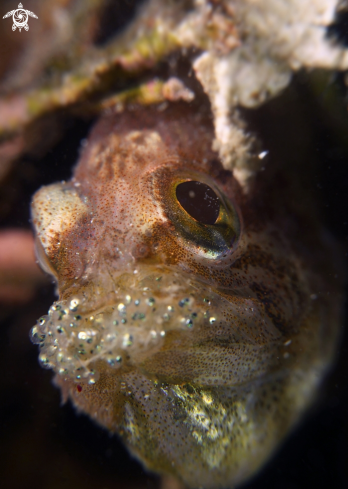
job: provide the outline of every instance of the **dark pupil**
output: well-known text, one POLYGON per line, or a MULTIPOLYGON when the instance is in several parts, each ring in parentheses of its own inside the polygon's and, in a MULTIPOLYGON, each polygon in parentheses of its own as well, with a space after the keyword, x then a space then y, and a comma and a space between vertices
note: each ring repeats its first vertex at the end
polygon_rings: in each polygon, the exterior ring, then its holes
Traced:
POLYGON ((206 184, 196 181, 188 181, 178 185, 176 189, 176 195, 179 202, 188 214, 201 223, 206 224, 214 224, 219 216, 220 208, 220 200, 212 189, 206 184))

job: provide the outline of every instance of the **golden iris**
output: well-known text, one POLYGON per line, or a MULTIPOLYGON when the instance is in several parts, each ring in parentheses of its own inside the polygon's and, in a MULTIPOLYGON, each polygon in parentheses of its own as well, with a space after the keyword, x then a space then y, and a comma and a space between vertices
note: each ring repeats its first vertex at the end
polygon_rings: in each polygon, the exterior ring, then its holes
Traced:
POLYGON ((174 174, 167 182, 165 195, 162 201, 165 207, 166 213, 178 234, 183 240, 185 245, 198 254, 212 259, 226 255, 233 250, 240 233, 240 223, 238 215, 234 207, 215 182, 206 175, 193 172, 185 172, 185 174, 174 174))

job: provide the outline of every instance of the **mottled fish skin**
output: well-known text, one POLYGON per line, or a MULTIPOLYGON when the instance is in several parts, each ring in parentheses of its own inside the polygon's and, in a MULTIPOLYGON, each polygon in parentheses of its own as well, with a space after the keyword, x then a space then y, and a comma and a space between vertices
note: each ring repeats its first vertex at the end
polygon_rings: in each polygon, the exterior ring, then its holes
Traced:
POLYGON ((132 451, 152 470, 174 475, 190 487, 219 488, 239 484, 261 467, 315 396, 320 381, 333 355, 339 323, 339 298, 334 283, 327 278, 331 274, 329 248, 323 243, 320 226, 313 226, 311 240, 295 215, 286 216, 272 200, 272 186, 263 186, 261 176, 248 193, 243 193, 230 171, 224 170, 217 154, 211 149, 215 132, 208 112, 193 110, 183 103, 171 104, 163 111, 156 107, 104 115, 94 128, 70 182, 52 185, 39 190, 33 198, 32 212, 41 264, 57 279, 59 299, 32 330, 33 341, 41 345, 40 359, 43 366, 53 369, 65 399, 70 398, 76 407, 113 432, 119 433, 132 451), (201 224, 189 215, 176 199, 176 185, 189 180, 202 182, 211 187, 220 199, 220 215, 215 224, 201 224))

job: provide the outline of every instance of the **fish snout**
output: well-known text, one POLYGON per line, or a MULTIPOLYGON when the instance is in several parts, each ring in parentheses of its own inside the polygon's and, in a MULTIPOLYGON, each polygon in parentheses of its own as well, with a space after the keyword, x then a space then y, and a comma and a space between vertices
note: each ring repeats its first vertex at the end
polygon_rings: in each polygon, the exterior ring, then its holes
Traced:
POLYGON ((83 272, 83 265, 82 258, 79 252, 82 237, 77 231, 79 222, 84 219, 88 211, 87 206, 74 187, 70 184, 61 183, 43 187, 34 195, 31 208, 32 218, 36 236, 36 253, 38 261, 43 270, 51 274, 57 279, 60 275, 66 279, 72 279, 80 277, 83 272))

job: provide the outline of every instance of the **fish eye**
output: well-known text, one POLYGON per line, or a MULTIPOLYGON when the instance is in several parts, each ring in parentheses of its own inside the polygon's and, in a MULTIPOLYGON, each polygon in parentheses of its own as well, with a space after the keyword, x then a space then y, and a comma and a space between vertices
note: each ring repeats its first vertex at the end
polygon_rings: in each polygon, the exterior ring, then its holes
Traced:
POLYGON ((215 224, 220 212, 220 201, 213 189, 206 184, 198 181, 189 181, 179 184, 176 188, 176 196, 180 204, 190 216, 191 216, 199 222, 205 224, 215 224))
POLYGON ((212 259, 227 256, 235 249, 240 233, 240 221, 238 212, 235 205, 224 194, 215 180, 204 173, 193 171, 167 171, 156 174, 158 193, 165 214, 172 224, 176 237, 184 248, 197 255, 205 258, 212 259))

